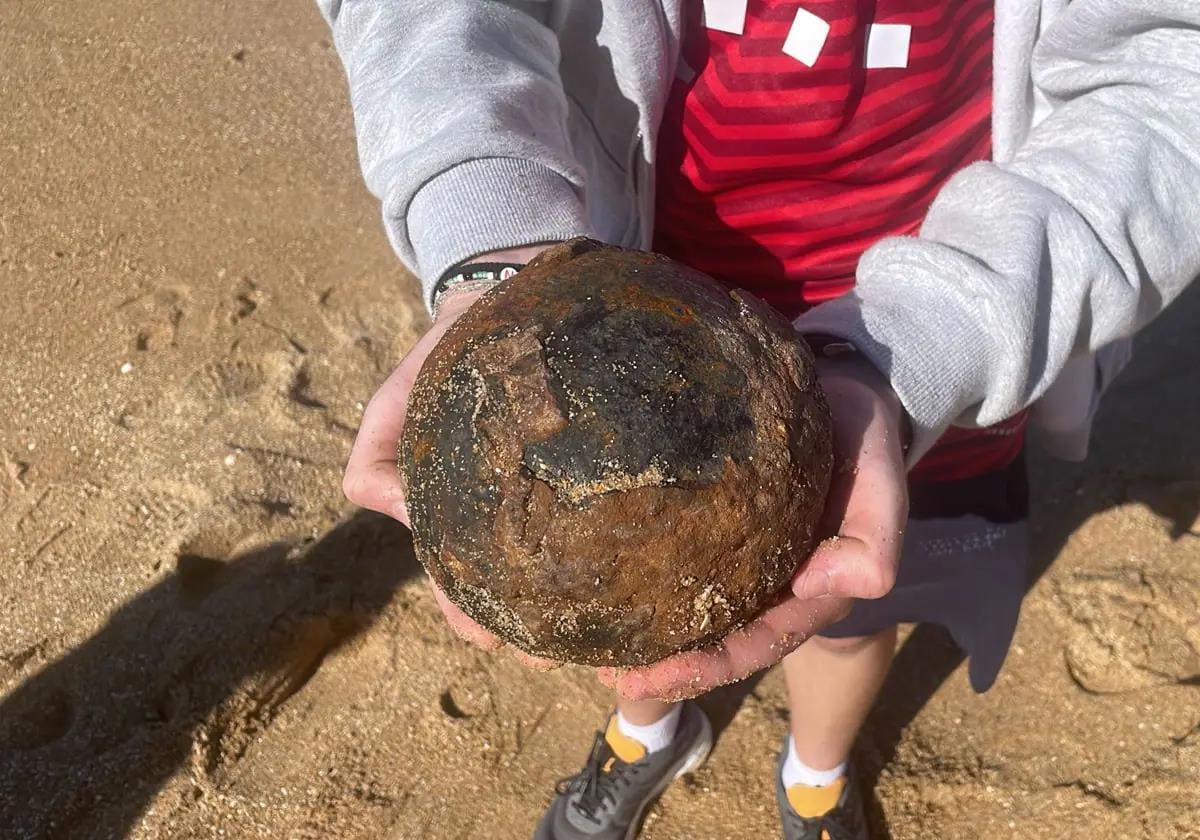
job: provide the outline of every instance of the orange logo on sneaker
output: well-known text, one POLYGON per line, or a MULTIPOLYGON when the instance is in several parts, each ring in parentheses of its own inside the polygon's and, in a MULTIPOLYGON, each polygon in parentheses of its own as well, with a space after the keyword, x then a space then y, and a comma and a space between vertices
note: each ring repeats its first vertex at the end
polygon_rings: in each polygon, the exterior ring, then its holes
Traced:
MULTIPOLYGON (((621 732, 618 726, 616 714, 610 718, 605 735, 605 739, 617 757, 624 762, 633 763, 642 759, 647 753, 645 746, 635 739, 628 736, 621 732)), ((608 772, 608 765, 603 769, 608 772)))

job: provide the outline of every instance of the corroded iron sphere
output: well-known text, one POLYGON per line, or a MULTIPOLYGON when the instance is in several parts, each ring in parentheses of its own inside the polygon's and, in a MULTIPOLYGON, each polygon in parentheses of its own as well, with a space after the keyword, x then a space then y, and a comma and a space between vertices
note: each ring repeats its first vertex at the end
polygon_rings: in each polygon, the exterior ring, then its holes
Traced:
POLYGON ((434 346, 412 391, 398 457, 418 558, 447 596, 477 622, 529 654, 588 665, 642 665, 720 639, 768 607, 814 547, 832 467, 830 418, 808 347, 783 317, 756 299, 664 257, 578 239, 551 249, 473 304, 434 346))

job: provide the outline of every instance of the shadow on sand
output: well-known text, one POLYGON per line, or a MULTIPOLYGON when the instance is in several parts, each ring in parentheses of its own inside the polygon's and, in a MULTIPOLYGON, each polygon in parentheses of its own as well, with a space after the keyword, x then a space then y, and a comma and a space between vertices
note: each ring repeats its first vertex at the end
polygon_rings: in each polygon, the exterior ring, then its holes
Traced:
POLYGON ((359 512, 318 540, 271 545, 228 559, 185 554, 178 557, 176 571, 117 610, 98 633, 33 676, 0 703, 0 833, 4 838, 113 840, 126 836, 155 793, 178 768, 190 761, 202 775, 246 749, 254 733, 269 723, 279 706, 312 678, 325 656, 364 630, 377 618, 400 585, 419 572, 406 529, 382 516, 359 512))

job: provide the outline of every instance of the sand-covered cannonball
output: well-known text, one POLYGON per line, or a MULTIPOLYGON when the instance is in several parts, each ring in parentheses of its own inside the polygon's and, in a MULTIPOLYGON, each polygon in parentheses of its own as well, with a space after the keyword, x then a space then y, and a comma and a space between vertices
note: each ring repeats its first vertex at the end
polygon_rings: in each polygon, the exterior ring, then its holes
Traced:
POLYGON ((418 558, 448 597, 476 621, 529 654, 595 666, 644 664, 722 638, 769 606, 812 550, 832 470, 829 410, 817 383, 811 353, 786 320, 750 295, 728 291, 710 278, 664 257, 577 240, 552 249, 474 303, 434 347, 413 388, 400 450, 400 464, 418 558))

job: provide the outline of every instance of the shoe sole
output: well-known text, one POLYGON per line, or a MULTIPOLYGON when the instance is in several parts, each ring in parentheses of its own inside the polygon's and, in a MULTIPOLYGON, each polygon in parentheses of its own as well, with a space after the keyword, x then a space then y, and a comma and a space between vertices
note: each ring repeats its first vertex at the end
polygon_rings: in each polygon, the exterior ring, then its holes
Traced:
POLYGON ((700 768, 708 757, 713 745, 713 734, 711 724, 706 715, 701 712, 701 733, 687 753, 682 757, 676 772, 667 774, 645 799, 631 823, 624 840, 634 840, 640 830, 644 813, 648 806, 656 800, 666 789, 675 780, 700 768))

